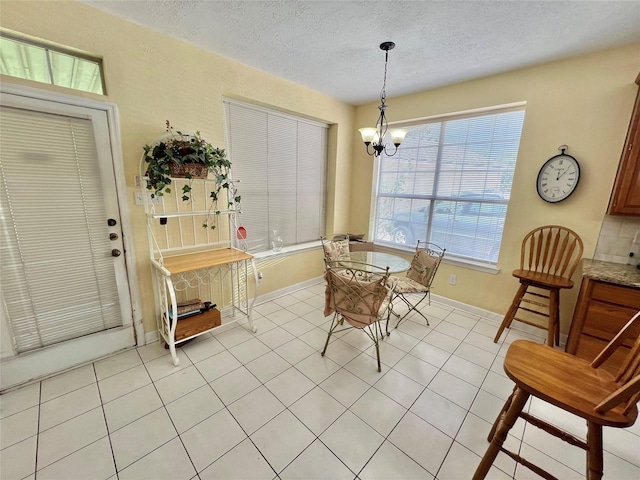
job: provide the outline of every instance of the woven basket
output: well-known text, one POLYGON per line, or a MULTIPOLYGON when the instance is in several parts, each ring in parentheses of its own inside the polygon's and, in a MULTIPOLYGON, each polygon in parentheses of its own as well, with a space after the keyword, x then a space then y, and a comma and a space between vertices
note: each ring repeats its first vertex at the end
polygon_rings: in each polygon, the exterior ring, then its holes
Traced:
POLYGON ((173 164, 170 165, 171 173, 172 177, 179 178, 184 178, 186 175, 186 173, 190 173, 193 178, 199 179, 203 179, 207 178, 208 174, 208 167, 205 165, 193 163, 188 163, 180 166, 173 164))

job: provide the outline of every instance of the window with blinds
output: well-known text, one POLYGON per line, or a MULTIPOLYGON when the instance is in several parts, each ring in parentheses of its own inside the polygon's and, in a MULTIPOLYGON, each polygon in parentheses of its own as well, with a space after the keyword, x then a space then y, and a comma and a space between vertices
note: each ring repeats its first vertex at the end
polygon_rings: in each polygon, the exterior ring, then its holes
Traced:
POLYGON ((94 130, 90 119, 69 117, 2 106, 0 111, 2 117, 0 171, 0 255, 1 260, 0 279, 2 301, 11 331, 13 344, 18 354, 122 325, 122 317, 112 256, 104 253, 111 249, 106 223, 104 191, 98 169, 94 130))
POLYGON ((418 240, 433 242, 447 249, 446 254, 490 264, 497 263, 525 112, 523 106, 473 114, 460 115, 429 121, 393 125, 408 129, 408 134, 394 157, 381 156, 379 164, 374 234, 375 242, 397 246, 414 247, 418 240))
POLYGON ((3 34, 0 38, 0 73, 6 75, 98 94, 104 94, 105 90, 102 63, 99 58, 82 57, 75 53, 44 45, 10 37, 3 34))
POLYGON ((224 101, 227 139, 226 143, 234 180, 239 180, 238 190, 242 198, 240 221, 247 231, 248 250, 255 253, 271 250, 274 237, 281 236, 285 247, 318 240, 324 231, 325 219, 325 175, 327 160, 327 125, 288 115, 273 110, 233 101, 224 101))

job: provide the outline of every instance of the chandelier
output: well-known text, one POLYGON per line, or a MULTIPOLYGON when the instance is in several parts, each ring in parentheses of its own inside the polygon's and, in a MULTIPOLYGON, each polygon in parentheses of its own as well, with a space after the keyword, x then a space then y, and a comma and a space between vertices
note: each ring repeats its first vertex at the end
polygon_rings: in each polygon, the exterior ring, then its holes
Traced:
POLYGON ((384 78, 383 85, 380 96, 381 103, 378 108, 380 113, 374 128, 369 127, 359 129, 368 154, 375 157, 380 156, 383 152, 388 156, 393 156, 398 150, 399 145, 401 144, 407 134, 407 130, 399 129, 388 130, 388 123, 385 114, 387 108, 386 101, 386 83, 388 56, 390 50, 395 47, 395 43, 389 41, 381 43, 379 48, 385 52, 385 59, 384 78), (385 142, 384 143, 387 132, 391 135, 392 142, 395 146, 395 150, 391 154, 387 149, 385 142), (368 148, 371 144, 373 152, 368 148))

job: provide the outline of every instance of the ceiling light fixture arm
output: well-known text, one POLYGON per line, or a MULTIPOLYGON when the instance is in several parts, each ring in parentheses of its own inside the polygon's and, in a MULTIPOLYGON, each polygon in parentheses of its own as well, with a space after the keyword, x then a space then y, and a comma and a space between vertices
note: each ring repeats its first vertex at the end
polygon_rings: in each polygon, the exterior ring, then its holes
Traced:
POLYGON ((388 156, 392 156, 396 154, 399 146, 403 140, 407 130, 399 129, 389 131, 385 112, 387 108, 386 101, 386 84, 388 60, 389 51, 395 47, 394 42, 385 42, 380 45, 380 49, 385 51, 385 65, 383 83, 382 89, 380 95, 380 104, 378 108, 380 112, 375 128, 363 128, 359 130, 366 147, 367 154, 376 157, 380 156, 383 152, 388 156), (384 139, 388 131, 392 137, 392 141, 395 146, 393 153, 387 151, 384 139), (373 153, 369 148, 371 145, 373 149, 373 153))

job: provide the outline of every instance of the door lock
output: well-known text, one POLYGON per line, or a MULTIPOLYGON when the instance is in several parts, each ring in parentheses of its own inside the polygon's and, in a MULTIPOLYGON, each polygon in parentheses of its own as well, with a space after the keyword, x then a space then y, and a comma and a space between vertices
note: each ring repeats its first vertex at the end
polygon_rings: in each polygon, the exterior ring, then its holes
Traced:
POLYGON ((114 219, 110 219, 112 218, 108 219, 108 226, 113 226, 117 225, 117 221, 114 219))
POLYGON ((112 241, 114 241, 118 239, 118 234, 114 233, 110 233, 109 238, 112 241))
POLYGON ((117 249, 113 249, 111 253, 113 257, 117 257, 121 255, 121 251, 117 249))

